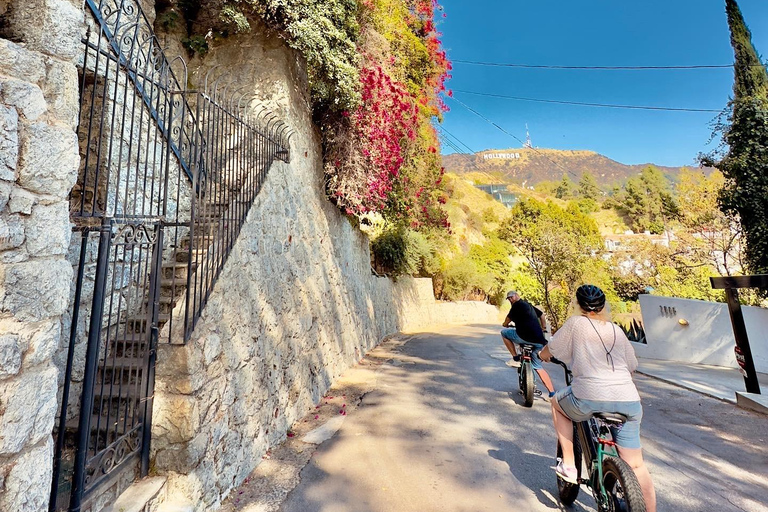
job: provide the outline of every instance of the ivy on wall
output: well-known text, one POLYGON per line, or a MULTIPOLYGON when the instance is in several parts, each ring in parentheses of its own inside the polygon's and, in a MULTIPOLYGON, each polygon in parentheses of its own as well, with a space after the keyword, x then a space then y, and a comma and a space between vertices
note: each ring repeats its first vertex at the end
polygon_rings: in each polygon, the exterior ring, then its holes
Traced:
POLYGON ((435 25, 435 13, 445 16, 436 0, 161 0, 158 4, 159 20, 177 21, 174 16, 186 19, 188 48, 199 53, 206 51, 208 38, 249 31, 252 19, 259 18, 282 35, 288 44, 303 55, 307 63, 314 120, 322 132, 327 192, 330 200, 348 215, 381 214, 389 224, 418 229, 449 227, 441 205, 444 201, 438 139, 433 124, 447 109, 441 98, 450 67, 435 25))

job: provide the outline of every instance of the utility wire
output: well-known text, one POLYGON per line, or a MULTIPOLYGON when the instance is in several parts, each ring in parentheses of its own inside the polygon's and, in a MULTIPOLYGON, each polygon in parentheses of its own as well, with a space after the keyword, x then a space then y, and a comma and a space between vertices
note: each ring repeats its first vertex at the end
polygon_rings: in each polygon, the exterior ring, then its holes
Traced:
MULTIPOLYGON (((521 139, 516 136, 481 114, 458 99, 454 96, 450 96, 448 97, 459 104, 469 111, 476 115, 502 132, 518 141, 521 145, 525 147, 525 143, 521 139)), ((580 178, 577 174, 563 166, 535 148, 531 147, 529 148, 548 160, 553 164, 576 178, 580 178)))
POLYGON ((474 154, 476 152, 473 150, 466 144, 442 126, 438 124, 437 127, 438 128, 448 136, 452 137, 456 143, 457 142, 460 145, 465 147, 470 153, 474 154))
MULTIPOLYGON (((734 64, 720 65, 682 65, 660 66, 578 66, 556 65, 536 65, 513 63, 501 63, 451 59, 451 63, 456 63, 483 66, 529 69, 577 70, 595 70, 599 71, 620 70, 685 70, 708 69, 732 69, 734 64)), ((764 66, 757 64, 753 66, 764 66)))
POLYGON ((547 103, 594 107, 642 110, 664 111, 683 112, 696 112, 719 113, 723 110, 690 108, 665 107, 633 105, 609 104, 582 102, 536 98, 502 95, 490 93, 486 93, 456 89, 452 89, 453 93, 459 93, 498 98, 514 100, 547 103))

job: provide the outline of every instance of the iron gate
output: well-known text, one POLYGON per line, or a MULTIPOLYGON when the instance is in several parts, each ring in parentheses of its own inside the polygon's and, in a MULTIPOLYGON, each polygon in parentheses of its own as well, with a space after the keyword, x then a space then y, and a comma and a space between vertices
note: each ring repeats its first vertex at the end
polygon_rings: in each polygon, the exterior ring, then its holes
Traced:
POLYGON ((292 131, 266 108, 252 109, 253 98, 243 94, 225 95, 232 85, 224 76, 206 76, 203 92, 188 91, 185 63, 180 59, 168 62, 137 0, 86 0, 87 24, 83 57, 79 66, 81 103, 78 131, 81 159, 78 179, 70 198, 71 219, 75 227, 69 258, 76 270, 60 414, 57 426, 52 490, 49 510, 79 512, 89 499, 110 483, 148 474, 156 347, 159 342, 187 343, 273 160, 289 161, 289 144, 292 131))

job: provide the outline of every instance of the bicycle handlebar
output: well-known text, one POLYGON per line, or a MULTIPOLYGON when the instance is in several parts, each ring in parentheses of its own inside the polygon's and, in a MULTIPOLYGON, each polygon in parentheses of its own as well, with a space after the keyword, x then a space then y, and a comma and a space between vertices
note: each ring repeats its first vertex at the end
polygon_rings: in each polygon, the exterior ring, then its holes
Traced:
POLYGON ((572 373, 566 364, 563 362, 554 357, 551 357, 550 362, 562 366, 565 372, 566 384, 571 385, 572 373))

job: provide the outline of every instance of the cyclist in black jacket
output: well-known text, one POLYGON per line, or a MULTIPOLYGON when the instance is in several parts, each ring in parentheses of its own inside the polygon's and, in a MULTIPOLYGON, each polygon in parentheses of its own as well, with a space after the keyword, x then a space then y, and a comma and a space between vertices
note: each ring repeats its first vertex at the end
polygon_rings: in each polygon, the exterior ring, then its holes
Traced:
POLYGON ((516 291, 508 291, 507 298, 511 303, 511 308, 504 321, 501 332, 502 340, 513 357, 507 364, 514 367, 519 366, 520 357, 517 353, 515 344, 527 343, 534 346, 532 353, 532 366, 547 389, 550 399, 555 393, 550 377, 543 367, 538 352, 548 343, 543 333, 547 331, 543 312, 526 301, 522 299, 516 291), (514 323, 514 327, 509 326, 514 323))

